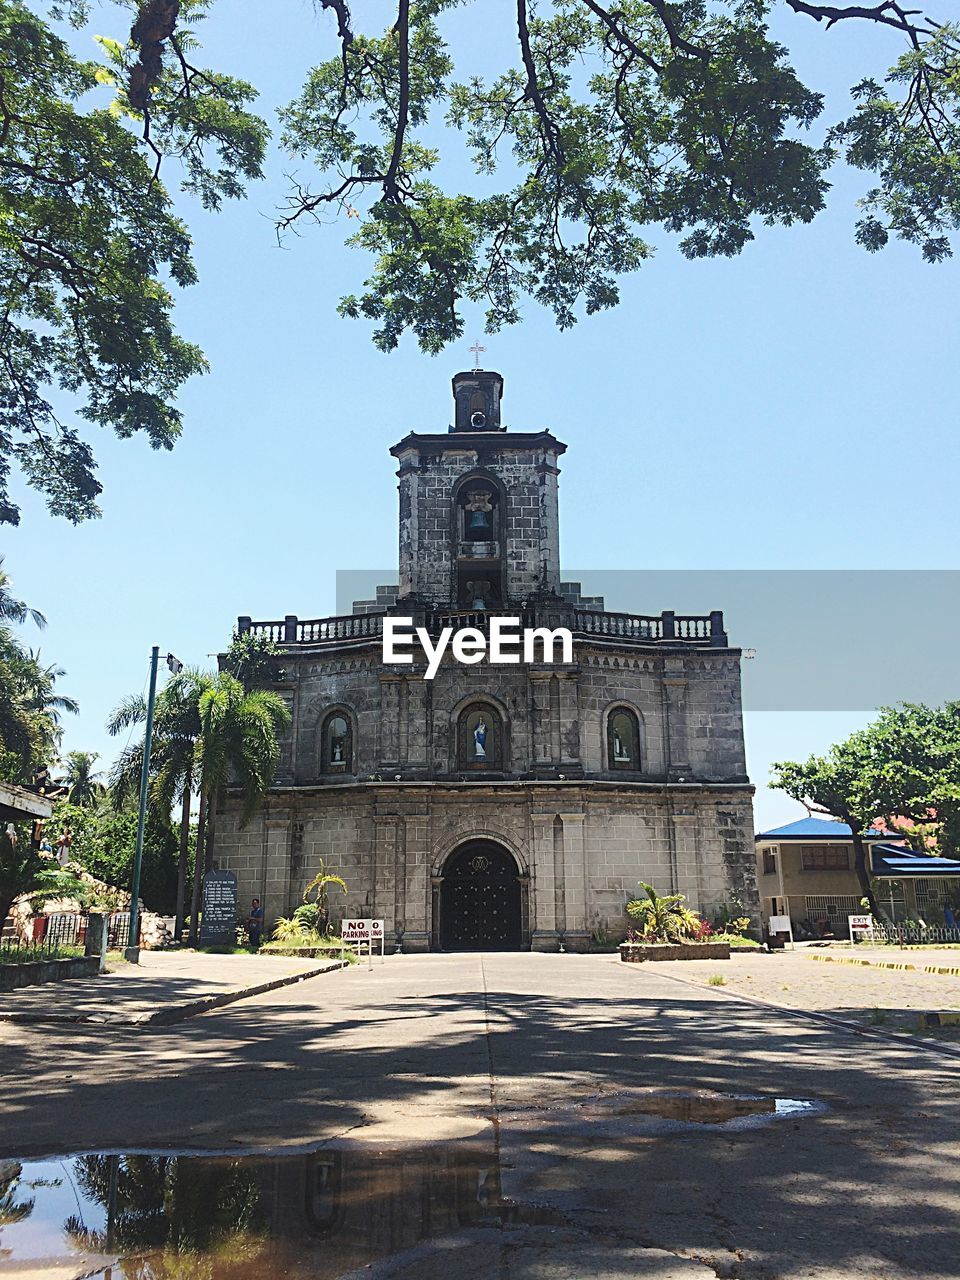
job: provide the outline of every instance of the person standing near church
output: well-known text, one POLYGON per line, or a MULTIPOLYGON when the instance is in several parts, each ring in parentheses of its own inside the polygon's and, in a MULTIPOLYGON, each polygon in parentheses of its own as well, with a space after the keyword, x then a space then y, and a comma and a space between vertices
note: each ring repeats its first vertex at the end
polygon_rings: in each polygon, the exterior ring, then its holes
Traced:
POLYGON ((252 947, 257 951, 261 945, 264 922, 264 912, 259 899, 255 897, 252 901, 251 909, 247 924, 247 929, 252 947))
POLYGON ((57 861, 61 868, 65 867, 70 857, 70 853, 72 842, 72 832, 69 827, 65 824, 57 841, 57 851, 56 855, 57 861))

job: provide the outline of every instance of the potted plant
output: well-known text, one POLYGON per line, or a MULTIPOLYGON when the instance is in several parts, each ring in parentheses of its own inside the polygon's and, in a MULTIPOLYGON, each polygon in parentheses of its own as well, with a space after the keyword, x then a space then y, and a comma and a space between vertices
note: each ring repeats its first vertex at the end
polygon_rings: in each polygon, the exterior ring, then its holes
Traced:
POLYGON ((691 959, 697 958, 716 959, 729 958, 729 944, 709 941, 712 927, 687 905, 683 894, 658 895, 651 884, 640 882, 641 895, 627 903, 626 913, 636 924, 627 940, 620 947, 621 961, 640 962, 648 960, 691 959))

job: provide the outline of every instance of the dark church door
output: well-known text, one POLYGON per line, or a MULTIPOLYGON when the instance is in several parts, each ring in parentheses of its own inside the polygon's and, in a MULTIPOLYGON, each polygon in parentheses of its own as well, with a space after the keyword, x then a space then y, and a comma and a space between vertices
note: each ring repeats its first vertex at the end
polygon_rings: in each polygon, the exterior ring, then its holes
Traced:
POLYGON ((440 945, 442 950, 519 950, 521 946, 521 891, 516 864, 503 848, 489 841, 475 841, 457 850, 445 864, 440 899, 440 945))

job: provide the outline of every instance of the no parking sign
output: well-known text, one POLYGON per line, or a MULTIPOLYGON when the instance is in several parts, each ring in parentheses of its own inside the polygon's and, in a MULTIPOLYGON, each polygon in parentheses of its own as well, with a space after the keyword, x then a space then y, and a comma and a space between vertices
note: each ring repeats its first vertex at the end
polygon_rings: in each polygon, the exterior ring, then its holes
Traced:
POLYGON ((384 958, 384 919, 344 919, 341 923, 341 935, 342 943, 360 946, 366 944, 370 965, 372 965, 372 957, 373 947, 379 943, 381 958, 384 958))

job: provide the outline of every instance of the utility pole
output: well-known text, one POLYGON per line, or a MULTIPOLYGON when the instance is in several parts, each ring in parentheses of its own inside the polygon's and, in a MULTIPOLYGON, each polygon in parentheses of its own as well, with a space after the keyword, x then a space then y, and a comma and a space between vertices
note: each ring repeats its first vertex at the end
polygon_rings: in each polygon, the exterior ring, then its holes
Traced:
POLYGON ((151 652, 150 676, 139 799, 138 819, 131 891, 130 926, 128 945, 125 950, 125 959, 132 964, 139 964, 139 946, 137 941, 138 921, 138 903, 148 795, 149 773, 159 656, 159 647, 154 645, 151 652))

